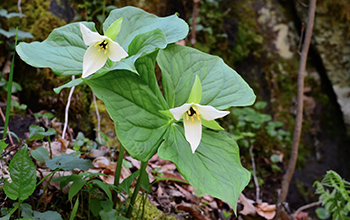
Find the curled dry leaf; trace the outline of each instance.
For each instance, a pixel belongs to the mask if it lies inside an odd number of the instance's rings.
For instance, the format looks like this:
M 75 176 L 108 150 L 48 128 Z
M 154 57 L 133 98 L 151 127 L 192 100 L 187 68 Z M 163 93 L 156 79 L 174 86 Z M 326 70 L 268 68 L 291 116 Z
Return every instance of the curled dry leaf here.
M 246 198 L 242 192 L 239 197 L 239 202 L 244 206 L 242 211 L 239 212 L 240 214 L 245 215 L 250 215 L 255 216 L 256 214 L 256 209 L 254 205 L 252 204 L 256 203 L 252 200 Z
M 276 204 L 270 205 L 267 203 L 261 203 L 256 206 L 256 212 L 261 216 L 267 219 L 268 220 L 273 219 L 276 213 Z

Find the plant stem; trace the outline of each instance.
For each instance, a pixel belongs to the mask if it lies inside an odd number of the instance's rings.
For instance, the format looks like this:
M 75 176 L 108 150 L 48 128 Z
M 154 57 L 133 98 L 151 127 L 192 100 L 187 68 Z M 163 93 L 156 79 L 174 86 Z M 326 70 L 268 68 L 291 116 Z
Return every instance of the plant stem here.
M 148 161 L 146 162 L 141 162 L 140 173 L 140 175 L 137 181 L 137 183 L 135 187 L 135 189 L 131 198 L 127 211 L 126 217 L 129 218 L 130 218 L 132 213 L 133 207 L 134 204 L 143 179 L 146 174 L 145 168 L 147 167 Z
M 73 94 L 75 87 L 76 86 L 73 86 L 70 91 L 68 98 L 67 103 L 65 110 L 65 120 L 64 127 L 62 133 L 62 139 L 66 138 L 65 137 L 65 135 L 68 125 L 68 114 L 71 101 L 71 98 Z M 72 80 L 76 79 L 75 78 L 74 74 L 72 77 Z
M 7 133 L 7 129 L 9 122 L 9 118 L 11 103 L 12 85 L 13 78 L 14 62 L 16 51 L 15 49 L 13 56 L 8 79 L 7 99 L 6 105 L 6 109 L 4 127 L 3 138 L 1 139 L 5 140 Z M 15 44 L 14 46 L 16 47 L 17 43 L 18 27 L 16 27 L 16 31 Z
M 125 149 L 121 143 L 120 147 L 118 159 L 115 171 L 115 175 L 114 184 L 115 185 L 117 189 L 118 188 L 119 182 L 122 166 L 125 150 Z M 117 191 L 113 191 L 113 202 L 115 206 L 117 202 Z
M 304 77 L 305 71 L 308 52 L 311 40 L 314 23 L 315 12 L 316 4 L 316 0 L 310 0 L 309 5 L 308 18 L 306 30 L 305 38 L 300 59 L 298 74 L 297 91 L 297 112 L 295 124 L 293 140 L 290 157 L 287 170 L 282 182 L 281 190 L 281 194 L 279 195 L 278 202 L 278 206 L 276 218 L 279 219 L 281 210 L 282 204 L 286 199 L 291 179 L 294 173 L 295 168 L 298 154 L 298 150 L 300 139 L 302 126 L 303 116 L 303 107 L 304 85 Z

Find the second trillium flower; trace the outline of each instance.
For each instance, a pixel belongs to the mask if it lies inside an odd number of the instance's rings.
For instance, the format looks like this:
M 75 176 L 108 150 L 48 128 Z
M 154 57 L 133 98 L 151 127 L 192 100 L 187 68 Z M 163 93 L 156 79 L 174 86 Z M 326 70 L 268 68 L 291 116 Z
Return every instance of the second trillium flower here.
M 122 19 L 118 19 L 109 27 L 104 36 L 103 36 L 96 32 L 92 31 L 83 24 L 79 23 L 83 38 L 85 44 L 89 46 L 84 55 L 83 62 L 83 73 L 82 77 L 85 78 L 96 72 L 104 66 L 108 58 L 114 62 L 119 61 L 123 58 L 128 56 L 127 52 L 116 42 L 112 40 L 117 36 L 120 30 L 121 24 Z
M 217 130 L 223 130 L 215 121 L 215 119 L 221 118 L 229 114 L 229 111 L 222 111 L 218 110 L 211 106 L 207 105 L 208 106 L 198 104 L 201 98 L 201 84 L 198 76 L 197 76 L 191 92 L 188 102 L 179 107 L 173 108 L 169 110 L 172 114 L 175 119 L 179 121 L 182 117 L 184 126 L 186 140 L 190 143 L 192 153 L 196 153 L 195 152 L 200 143 L 202 135 L 202 125 Z

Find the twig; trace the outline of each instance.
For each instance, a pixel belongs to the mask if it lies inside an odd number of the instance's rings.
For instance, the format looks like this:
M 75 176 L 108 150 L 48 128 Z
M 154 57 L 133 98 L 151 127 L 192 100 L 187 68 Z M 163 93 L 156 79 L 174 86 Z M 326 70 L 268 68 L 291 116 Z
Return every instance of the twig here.
M 70 91 L 68 98 L 66 107 L 65 112 L 65 120 L 64 127 L 62 133 L 62 139 L 64 139 L 68 124 L 68 113 L 71 100 L 71 98 L 73 94 L 75 87 L 76 86 L 73 86 Z M 75 78 L 74 74 L 72 77 L 72 80 L 76 79 Z
M 298 3 L 305 7 L 308 7 L 308 5 L 304 3 L 299 0 L 297 0 Z
M 8 125 L 7 127 L 7 131 L 11 145 L 13 146 L 14 145 L 13 140 L 11 134 L 11 132 Z M 0 113 L 2 118 L 5 124 L 5 117 L 1 108 L 0 109 Z
M 193 48 L 196 42 L 196 22 L 198 15 L 198 9 L 200 0 L 193 0 L 194 4 L 192 18 L 192 22 L 191 39 L 191 45 Z
M 305 25 L 306 24 L 302 23 L 301 32 L 300 39 L 298 47 L 298 54 L 301 55 L 302 51 L 301 53 L 301 48 L 303 44 L 302 45 L 303 41 L 305 32 Z
M 280 218 L 281 205 L 286 199 L 289 187 L 289 185 L 295 169 L 298 154 L 298 150 L 300 139 L 302 126 L 303 114 L 303 107 L 304 85 L 304 75 L 305 71 L 308 52 L 311 40 L 314 23 L 315 12 L 316 4 L 316 0 L 310 0 L 309 6 L 308 17 L 306 32 L 301 56 L 300 61 L 298 73 L 297 94 L 297 112 L 294 131 L 293 141 L 292 145 L 290 158 L 287 169 L 286 173 L 283 179 L 281 189 L 281 193 L 278 199 L 278 208 L 276 218 Z
M 97 120 L 97 127 L 98 131 L 102 131 L 101 130 L 101 120 L 98 108 L 95 94 L 93 92 L 93 99 L 95 107 L 96 114 Z M 97 131 L 97 137 L 100 144 L 101 142 L 101 134 L 98 132 Z
M 18 0 L 17 5 L 18 9 L 20 14 L 22 15 L 21 2 L 21 0 Z
M 314 202 L 303 206 L 297 209 L 298 210 L 294 213 L 294 217 L 295 216 L 300 212 L 306 209 L 308 209 L 312 207 L 317 206 L 322 204 L 322 201 L 317 201 L 319 202 Z
M 258 181 L 256 174 L 256 167 L 254 159 L 253 149 L 253 145 L 252 144 L 249 150 L 250 155 L 251 157 L 253 173 L 253 178 L 256 189 L 256 201 L 259 205 L 261 203 L 260 198 L 260 189 Z

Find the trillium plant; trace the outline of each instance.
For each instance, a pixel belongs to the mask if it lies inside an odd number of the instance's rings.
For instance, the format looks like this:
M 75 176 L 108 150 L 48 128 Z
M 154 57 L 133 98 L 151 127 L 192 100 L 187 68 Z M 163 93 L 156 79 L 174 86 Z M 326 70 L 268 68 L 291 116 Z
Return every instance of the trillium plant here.
M 81 84 L 87 84 L 99 99 L 103 101 L 110 116 L 115 123 L 116 133 L 121 144 L 120 155 L 126 150 L 128 154 L 142 162 L 144 168 L 150 158 L 157 153 L 161 159 L 172 161 L 184 177 L 190 184 L 204 192 L 230 203 L 235 210 L 238 197 L 250 180 L 250 173 L 241 165 L 238 147 L 236 143 L 215 120 L 224 121 L 231 107 L 252 105 L 256 99 L 252 90 L 239 74 L 223 62 L 221 58 L 204 53 L 192 48 L 175 44 L 174 43 L 185 38 L 189 29 L 187 24 L 176 15 L 161 18 L 134 7 L 125 7 L 111 11 L 103 25 L 104 35 L 100 35 L 92 22 L 84 22 L 72 23 L 53 30 L 44 42 L 20 43 L 16 48 L 18 55 L 26 62 L 35 67 L 47 67 L 52 69 L 54 73 L 61 76 L 76 75 L 80 77 L 54 90 L 57 91 Z M 162 72 L 160 86 L 155 75 L 156 63 Z

